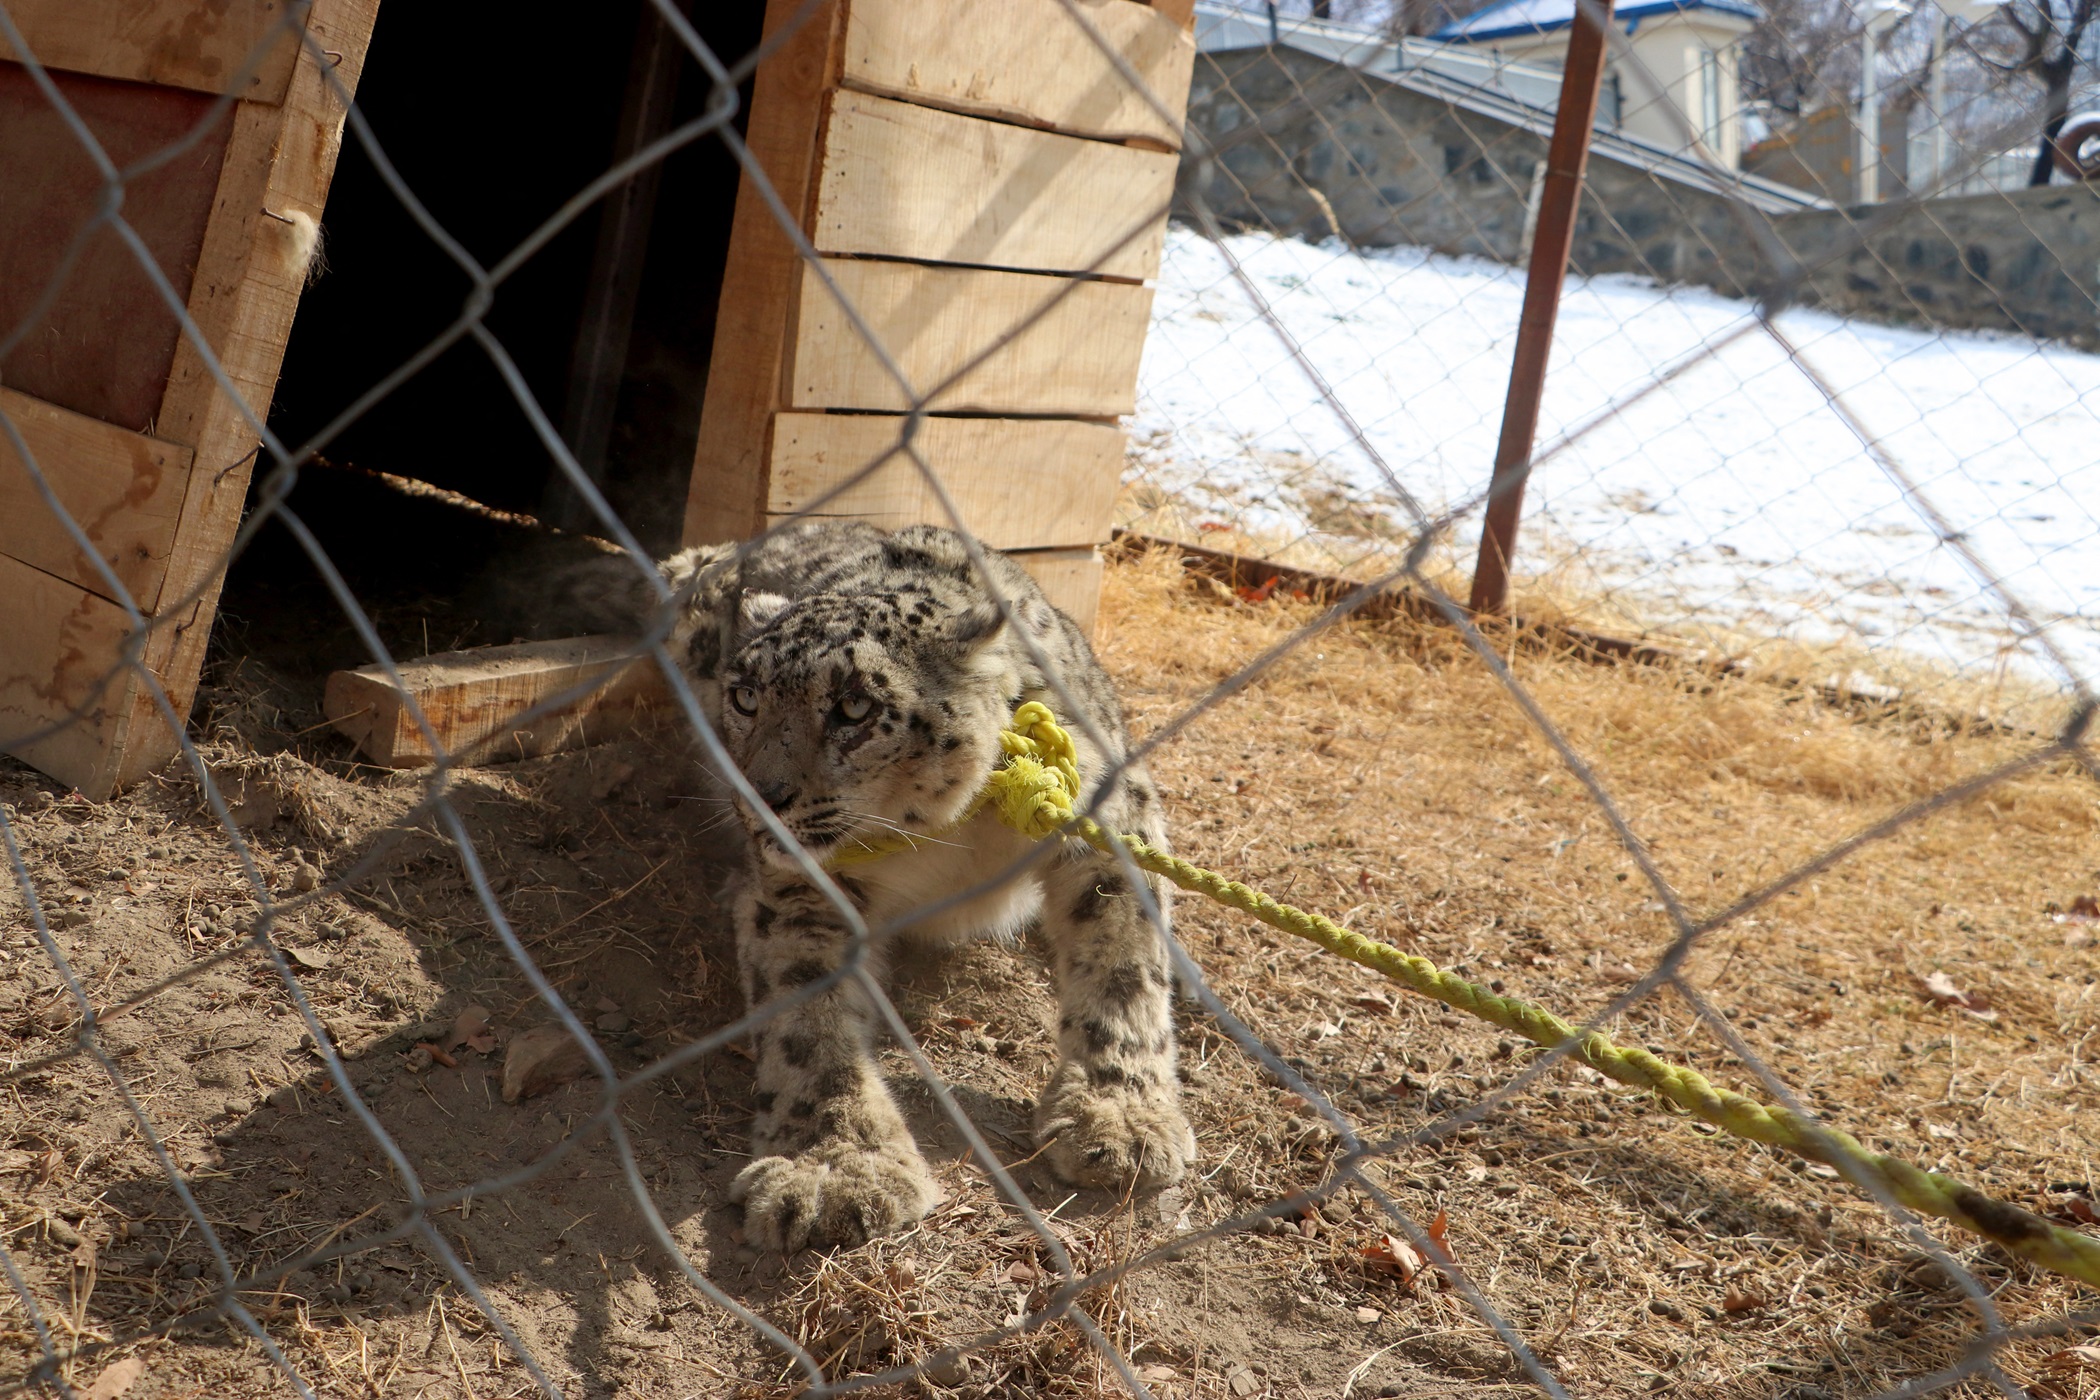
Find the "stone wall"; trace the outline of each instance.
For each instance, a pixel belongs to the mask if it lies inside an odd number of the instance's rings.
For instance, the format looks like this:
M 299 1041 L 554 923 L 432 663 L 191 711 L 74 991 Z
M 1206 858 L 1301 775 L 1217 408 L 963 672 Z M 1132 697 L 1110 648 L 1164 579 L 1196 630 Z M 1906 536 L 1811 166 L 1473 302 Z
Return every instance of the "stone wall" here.
M 1881 211 L 1892 223 L 1852 248 L 1860 209 L 1754 210 L 1715 189 L 1684 162 L 1654 161 L 1603 140 L 1592 155 L 1573 242 L 1572 267 L 1583 274 L 1630 273 L 1752 296 L 1773 285 L 1775 259 L 1821 264 L 1797 300 L 1885 320 L 2016 330 L 2086 343 L 2100 342 L 2100 190 L 2067 187 L 1936 200 L 1901 213 Z M 1210 166 L 1184 172 L 1227 227 L 1264 228 L 1317 241 L 1336 233 L 1357 246 L 1412 245 L 1515 263 L 1525 258 L 1527 208 L 1535 170 L 1546 156 L 1546 134 L 1457 104 L 1444 95 L 1284 48 L 1200 55 L 1189 115 L 1217 152 Z

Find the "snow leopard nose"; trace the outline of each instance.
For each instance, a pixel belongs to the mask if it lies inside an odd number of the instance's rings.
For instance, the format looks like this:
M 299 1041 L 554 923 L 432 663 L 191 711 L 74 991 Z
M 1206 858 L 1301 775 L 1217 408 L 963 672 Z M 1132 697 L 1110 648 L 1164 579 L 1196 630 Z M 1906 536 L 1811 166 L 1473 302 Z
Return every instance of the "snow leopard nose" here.
M 772 781 L 755 785 L 756 790 L 767 806 L 777 813 L 784 811 L 794 803 L 798 795 L 797 791 L 784 782 Z

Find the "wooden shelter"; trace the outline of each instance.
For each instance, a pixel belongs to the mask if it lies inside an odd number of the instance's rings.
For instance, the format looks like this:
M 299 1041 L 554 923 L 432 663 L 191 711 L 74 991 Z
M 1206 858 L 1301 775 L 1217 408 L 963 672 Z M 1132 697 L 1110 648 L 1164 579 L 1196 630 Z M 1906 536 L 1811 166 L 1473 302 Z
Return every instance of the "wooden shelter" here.
M 441 224 L 498 256 L 585 181 L 704 107 L 705 82 L 676 83 L 686 55 L 639 0 L 622 21 L 553 5 L 488 16 L 354 0 L 9 0 L 27 44 L 119 168 L 188 140 L 127 184 L 121 212 L 167 282 L 157 287 L 112 228 L 71 244 L 102 198 L 98 168 L 26 67 L 0 55 L 0 329 L 31 324 L 0 358 L 0 408 L 118 583 L 154 625 L 140 643 L 107 577 L 48 511 L 9 437 L 0 434 L 0 746 L 95 797 L 164 764 L 176 747 L 165 713 L 125 659 L 138 654 L 183 718 L 195 695 L 223 570 L 258 454 L 252 414 L 297 443 L 454 314 L 469 283 L 407 216 L 367 156 L 343 143 L 345 92 L 358 97 L 403 173 L 419 158 L 443 177 L 409 178 Z M 903 459 L 819 503 L 898 435 L 911 391 L 932 396 L 915 441 L 975 533 L 1020 560 L 1070 612 L 1090 619 L 1143 341 L 1193 55 L 1185 8 L 1116 0 L 831 0 L 766 58 L 749 86 L 745 137 L 779 200 L 884 349 L 874 349 L 799 255 L 764 194 L 710 135 L 617 190 L 503 287 L 489 322 L 536 396 L 561 409 L 563 436 L 616 502 L 669 500 L 652 545 L 740 538 L 807 509 L 893 525 L 948 516 Z M 562 517 L 576 513 L 485 355 L 467 344 L 359 417 L 344 435 L 422 478 Z M 471 112 L 531 148 L 506 165 L 400 139 Z M 757 36 L 755 9 L 695 6 L 692 21 L 722 54 L 743 53 Z M 229 400 L 165 302 L 173 290 L 246 405 Z M 1073 16 L 1076 10 L 1153 87 L 1164 113 L 1139 96 Z M 531 63 L 566 65 L 562 104 L 528 81 Z M 486 452 L 447 435 L 460 423 L 513 438 Z M 318 220 L 335 270 L 309 281 Z M 801 0 L 771 0 L 763 21 L 770 36 Z

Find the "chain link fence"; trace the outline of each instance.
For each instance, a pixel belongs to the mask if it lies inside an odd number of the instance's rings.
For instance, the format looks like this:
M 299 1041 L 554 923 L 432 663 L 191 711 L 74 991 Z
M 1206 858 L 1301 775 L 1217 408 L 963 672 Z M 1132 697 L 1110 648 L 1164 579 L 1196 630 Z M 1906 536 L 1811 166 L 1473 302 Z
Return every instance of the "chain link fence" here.
M 847 963 L 741 1013 L 717 883 L 739 852 L 710 813 L 759 808 L 657 630 L 636 650 L 669 678 L 671 728 L 524 764 L 380 772 L 330 749 L 257 640 L 267 587 L 230 599 L 215 668 L 177 765 L 103 804 L 8 769 L 7 1033 L 6 1393 L 117 1395 L 1400 1394 L 2087 1395 L 2100 1383 L 2092 1293 L 1901 1208 L 1891 1183 L 1704 1136 L 1645 1097 L 1608 1094 L 1568 1046 L 1541 1054 L 1389 996 L 1380 980 L 1247 932 L 1191 900 L 1169 937 L 1200 1159 L 1187 1181 L 1140 1200 L 1089 1201 L 1043 1172 L 1025 1114 L 1048 1060 L 1027 959 L 980 949 L 946 972 L 887 965 L 852 899 L 810 867 L 853 939 Z M 1191 602 L 1170 549 L 1112 570 L 1104 642 L 1185 851 L 1487 982 L 1559 997 L 1569 1018 L 1678 1059 L 2076 1225 L 2093 1223 L 2092 910 L 2088 713 L 2093 363 L 2089 192 L 1930 194 L 1987 173 L 2036 105 L 1977 57 L 1927 136 L 1932 182 L 1890 175 L 1878 203 L 1767 176 L 1736 133 L 1734 53 L 1688 46 L 1675 76 L 1616 39 L 1515 564 L 1517 616 L 1637 637 L 1704 668 L 1598 668 L 1516 652 L 1517 630 L 1464 609 L 1552 128 L 1550 61 L 1277 17 L 1200 8 L 1189 136 L 1153 308 L 1119 520 L 1131 534 L 1245 553 L 1371 586 L 1314 606 L 1263 589 Z M 222 573 L 275 550 L 305 570 L 294 641 L 337 632 L 398 682 L 400 657 L 490 635 L 423 632 L 448 599 L 375 594 L 299 497 L 347 436 L 449 355 L 503 386 L 519 434 L 669 610 L 653 516 L 636 537 L 506 342 L 532 315 L 530 262 L 633 180 L 702 147 L 771 188 L 739 124 L 751 77 L 829 9 L 808 0 L 744 53 L 718 52 L 673 0 L 652 0 L 692 96 L 675 123 L 479 258 L 438 218 L 345 91 L 349 142 L 448 268 L 463 307 L 294 441 L 249 411 L 260 484 Z M 783 1012 L 849 983 L 877 1010 L 890 1071 L 949 1192 L 922 1225 L 857 1249 L 781 1261 L 747 1246 L 724 1192 L 747 1151 L 750 1037 Z M 108 197 L 75 237 L 115 231 L 229 397 L 241 397 L 130 223 L 120 196 L 181 146 L 116 163 L 0 8 L 0 31 L 40 96 L 98 163 Z M 915 383 L 778 198 L 764 205 L 913 416 L 844 488 L 900 457 L 945 502 L 913 431 L 963 370 Z M 1719 738 L 1761 727 L 1850 776 L 1715 790 Z M 537 1019 L 578 1059 L 576 1087 L 499 1104 L 493 1052 Z M 1764 676 L 1929 705 L 1952 724 L 1862 724 L 1840 707 L 1805 711 Z M 9 440 L 39 506 L 89 549 L 10 419 Z M 1904 940 L 1978 960 L 1909 985 Z M 1352 621 L 1378 590 L 1405 590 L 1428 621 Z M 150 691 L 149 618 L 111 574 L 136 636 L 126 663 Z M 2003 892 L 2047 869 L 2068 883 L 2048 912 Z M 1066 291 L 1022 315 L 973 365 L 1046 325 Z M 1887 1050 L 1856 1062 L 1816 1038 L 1830 1025 Z M 1061 0 L 1131 82 L 1090 3 Z M 332 56 L 293 4 L 280 19 L 325 64 Z M 1633 760 L 1659 743 L 1686 766 L 1658 775 Z M 725 786 L 681 775 L 695 748 Z
M 2093 465 L 2093 197 L 2068 146 L 2029 189 L 2050 93 L 2014 61 L 2015 20 L 1991 10 L 1958 22 L 1931 6 L 1876 13 L 1870 37 L 1836 7 L 1812 35 L 1790 10 L 1756 23 L 1725 8 L 1639 17 L 1612 55 L 1557 335 L 1518 570 L 1533 610 L 1803 680 L 1925 700 L 1953 715 L 2048 728 L 2061 672 L 2005 608 L 1993 580 L 2015 586 L 2076 652 L 2092 633 L 2075 557 L 2094 529 L 2085 483 Z M 1389 40 L 1298 16 L 1281 20 L 1277 48 L 1259 45 L 1259 12 L 1209 9 L 1192 118 L 1221 149 L 1203 187 L 1248 271 L 1368 439 L 1359 447 L 1249 310 L 1219 256 L 1183 232 L 1167 271 L 1139 420 L 1147 446 L 1125 516 L 1132 529 L 1234 542 L 1333 571 L 1375 567 L 1406 534 L 1403 491 L 1435 511 L 1470 500 L 1502 413 L 1553 99 L 1540 96 L 1566 43 L 1566 20 L 1500 6 L 1448 28 L 1469 41 Z M 1796 119 L 1739 100 L 1738 64 L 1790 76 Z M 1863 44 L 1879 57 L 1880 161 L 1869 165 L 1858 96 Z M 2082 101 L 2094 77 L 2081 35 L 2052 32 L 2069 55 L 2069 91 Z M 1450 566 L 1466 570 L 1477 535 L 1452 534 Z M 1905 492 L 1904 478 L 1932 488 L 1937 523 Z

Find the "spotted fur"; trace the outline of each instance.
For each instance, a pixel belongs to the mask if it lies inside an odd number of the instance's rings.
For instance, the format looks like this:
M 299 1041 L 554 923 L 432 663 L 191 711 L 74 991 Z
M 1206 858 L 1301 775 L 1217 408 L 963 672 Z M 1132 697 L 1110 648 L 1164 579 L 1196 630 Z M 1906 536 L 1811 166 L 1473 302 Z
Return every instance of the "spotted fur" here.
M 939 832 L 961 814 L 999 757 L 997 734 L 1020 702 L 1041 699 L 1067 720 L 1089 788 L 1127 751 L 1128 739 L 1112 688 L 1080 630 L 1010 561 L 988 556 L 1009 620 L 975 572 L 960 535 L 928 526 L 886 533 L 864 524 L 808 523 L 780 531 L 743 555 L 718 547 L 677 556 L 665 572 L 693 598 L 674 643 L 734 761 L 783 826 L 818 861 L 855 836 Z M 964 896 L 1023 858 L 1028 846 L 988 813 L 916 850 L 845 870 L 836 884 L 875 935 L 866 964 L 876 975 L 896 938 L 1010 937 L 1037 921 L 1051 951 L 1059 1004 L 1058 1058 L 1035 1119 L 1051 1167 L 1074 1185 L 1154 1187 L 1178 1179 L 1194 1153 L 1194 1138 L 1179 1107 L 1166 947 L 1114 861 L 1075 841 L 1025 875 Z M 755 1158 L 733 1185 L 752 1242 L 784 1250 L 856 1243 L 918 1220 L 936 1197 L 934 1183 L 873 1058 L 879 1012 L 851 977 L 768 1019 L 757 1035 Z M 751 853 L 732 890 L 740 970 L 749 1004 L 761 1008 L 833 973 L 849 958 L 847 918 L 742 802 Z M 1098 810 L 1104 824 L 1165 844 L 1162 804 L 1140 765 L 1125 767 Z M 1039 647 L 1070 693 L 1054 694 L 1022 640 Z M 940 900 L 945 906 L 906 924 L 913 912 Z M 1166 890 L 1151 891 L 1164 919 Z

